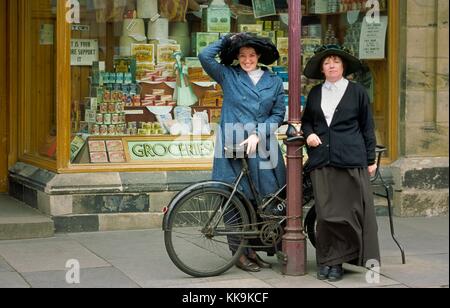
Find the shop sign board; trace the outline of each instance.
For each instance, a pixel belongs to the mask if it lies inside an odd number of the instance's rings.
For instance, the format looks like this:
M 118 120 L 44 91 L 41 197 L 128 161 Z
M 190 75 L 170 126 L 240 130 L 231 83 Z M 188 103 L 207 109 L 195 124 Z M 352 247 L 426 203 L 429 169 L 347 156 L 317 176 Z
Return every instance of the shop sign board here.
M 376 21 L 369 22 L 365 18 L 362 26 L 360 40 L 360 49 L 359 59 L 385 59 L 385 49 L 388 21 L 388 16 L 380 16 L 379 22 L 374 22 Z
M 175 140 L 174 141 L 164 140 L 127 140 L 127 145 L 126 150 L 129 162 L 150 161 L 169 161 L 190 160 L 188 161 L 197 160 L 208 160 L 212 162 L 214 155 L 214 144 L 213 140 L 186 140 L 180 139 L 179 141 Z

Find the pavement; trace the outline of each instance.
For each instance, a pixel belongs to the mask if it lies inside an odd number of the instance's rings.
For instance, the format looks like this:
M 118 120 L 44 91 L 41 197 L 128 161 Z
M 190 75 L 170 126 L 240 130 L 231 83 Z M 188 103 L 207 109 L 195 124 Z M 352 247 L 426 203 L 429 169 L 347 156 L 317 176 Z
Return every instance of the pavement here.
M 0 241 L 0 288 L 420 288 L 424 287 L 439 288 L 449 286 L 449 217 L 421 218 L 395 218 L 395 232 L 406 253 L 406 264 L 402 265 L 400 252 L 390 236 L 388 217 L 378 217 L 379 234 L 382 263 L 380 279 L 373 284 L 366 281 L 367 269 L 344 265 L 346 273 L 343 280 L 336 282 L 320 281 L 315 278 L 316 271 L 314 249 L 308 243 L 307 256 L 307 274 L 303 276 L 289 276 L 281 274 L 281 267 L 275 257 L 267 257 L 262 254 L 263 258 L 273 263 L 273 268 L 256 273 L 245 272 L 235 267 L 218 277 L 204 278 L 193 278 L 178 270 L 172 263 L 167 255 L 161 230 L 124 231 L 87 233 L 57 234 L 52 238 L 26 240 Z M 77 265 L 80 267 L 79 282 L 76 273 Z M 80 283 L 69 284 L 67 278 L 71 281 Z

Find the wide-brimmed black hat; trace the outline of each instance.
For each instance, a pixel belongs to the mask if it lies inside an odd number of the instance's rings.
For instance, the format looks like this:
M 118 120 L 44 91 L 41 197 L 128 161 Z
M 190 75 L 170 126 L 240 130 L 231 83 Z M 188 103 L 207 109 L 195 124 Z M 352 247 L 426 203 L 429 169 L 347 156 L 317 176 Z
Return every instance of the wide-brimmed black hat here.
M 324 79 L 324 74 L 322 73 L 322 69 L 321 65 L 324 58 L 331 56 L 339 56 L 345 63 L 345 70 L 344 75 L 347 76 L 360 70 L 362 66 L 362 64 L 360 60 L 351 54 L 345 49 L 338 45 L 324 45 L 320 47 L 315 50 L 315 54 L 307 63 L 303 72 L 306 77 L 312 79 Z
M 269 38 L 259 37 L 253 35 L 248 33 L 241 33 L 234 35 L 229 35 L 225 37 L 225 43 L 219 55 L 222 64 L 231 65 L 238 57 L 239 52 L 242 47 L 253 47 L 260 56 L 259 62 L 266 65 L 270 65 L 279 59 L 280 55 L 276 47 Z

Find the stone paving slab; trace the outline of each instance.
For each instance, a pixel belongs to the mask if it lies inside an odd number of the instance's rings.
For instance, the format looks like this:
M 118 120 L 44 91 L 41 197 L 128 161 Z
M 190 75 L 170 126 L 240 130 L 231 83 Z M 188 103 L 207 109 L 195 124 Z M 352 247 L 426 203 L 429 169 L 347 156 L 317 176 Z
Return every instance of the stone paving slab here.
M 300 276 L 285 276 L 281 275 L 275 278 L 273 277 L 264 281 L 272 287 L 277 288 L 334 288 L 336 287 L 330 284 L 325 281 L 321 281 L 310 275 Z
M 327 282 L 336 287 L 341 288 L 377 288 L 390 286 L 400 284 L 396 281 L 388 278 L 382 275 L 378 275 L 375 273 L 364 268 L 353 266 L 348 264 L 344 264 L 344 278 L 340 281 L 336 282 L 332 282 L 328 281 Z
M 18 273 L 14 272 L 0 272 L 0 289 L 7 288 L 30 288 L 30 286 Z
M 449 287 L 449 254 L 435 254 L 433 255 L 422 255 L 408 256 L 406 265 L 397 265 L 393 262 L 389 262 L 392 258 L 385 258 L 385 262 L 381 269 L 382 275 L 388 277 L 409 287 L 413 287 L 417 288 L 424 287 Z
M 79 261 L 81 268 L 102 267 L 111 266 L 106 261 L 95 255 L 77 242 L 69 239 L 53 238 L 48 239 L 44 239 L 17 241 L 12 241 L 0 242 L 0 255 L 7 260 L 10 265 L 20 273 L 35 272 L 58 270 L 64 270 L 68 260 L 75 259 Z
M 25 278 L 32 288 L 139 288 L 139 286 L 128 277 L 117 269 L 112 267 L 108 267 L 104 268 L 99 268 L 81 269 L 80 274 L 80 284 L 67 284 L 66 279 L 67 271 L 62 271 L 36 272 L 23 274 Z
M 0 256 L 0 272 L 11 272 L 15 270 L 7 263 L 5 259 Z

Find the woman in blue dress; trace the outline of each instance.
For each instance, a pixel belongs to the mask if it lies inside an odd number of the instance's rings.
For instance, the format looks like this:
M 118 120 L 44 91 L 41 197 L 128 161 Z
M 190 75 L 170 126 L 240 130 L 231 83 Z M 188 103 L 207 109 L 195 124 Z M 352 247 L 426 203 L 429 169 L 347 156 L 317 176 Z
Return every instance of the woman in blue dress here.
M 198 55 L 204 69 L 223 89 L 224 97 L 220 125 L 218 129 L 212 178 L 218 181 L 233 183 L 242 168 L 240 161 L 227 158 L 223 147 L 235 145 L 245 146 L 249 158 L 248 162 L 251 175 L 259 194 L 264 196 L 274 192 L 285 185 L 285 167 L 283 157 L 274 133 L 285 118 L 284 89 L 282 80 L 260 64 L 270 65 L 279 58 L 279 54 L 275 46 L 268 40 L 243 33 L 239 34 L 226 36 L 207 47 Z M 266 268 L 271 266 L 262 260 L 252 249 L 247 249 L 235 265 L 246 271 L 259 271 L 261 267 Z M 255 199 L 248 184 L 245 180 L 240 188 L 250 200 Z M 220 54 L 220 64 L 215 58 Z M 232 244 L 229 248 L 233 251 Z

